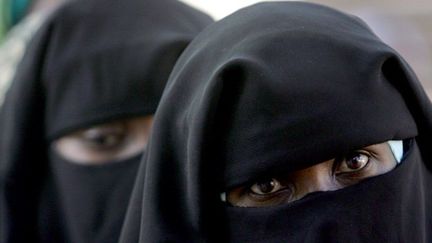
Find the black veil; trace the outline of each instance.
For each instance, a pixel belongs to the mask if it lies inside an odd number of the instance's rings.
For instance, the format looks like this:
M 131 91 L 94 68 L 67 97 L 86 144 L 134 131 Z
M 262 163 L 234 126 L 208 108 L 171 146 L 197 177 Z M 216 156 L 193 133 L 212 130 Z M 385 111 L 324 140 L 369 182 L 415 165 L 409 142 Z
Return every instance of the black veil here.
M 212 22 L 209 16 L 180 2 L 172 0 L 120 0 L 69 1 L 52 14 L 32 41 L 3 104 L 0 117 L 0 242 L 67 242 L 77 238 L 71 233 L 65 232 L 64 218 L 57 206 L 59 199 L 50 173 L 49 142 L 74 130 L 120 118 L 154 113 L 169 75 L 175 62 L 189 42 L 206 26 Z M 108 230 L 107 235 L 114 243 L 119 233 L 122 220 L 117 220 L 118 229 Z M 127 205 L 128 197 L 118 199 Z M 83 238 L 82 243 L 93 240 Z M 102 236 L 100 242 L 108 242 Z M 123 212 L 118 204 L 118 212 Z
M 273 2 L 254 5 L 238 11 L 207 28 L 190 44 L 176 65 L 165 90 L 156 115 L 155 125 L 143 166 L 140 170 L 122 233 L 121 242 L 378 242 L 428 242 L 432 240 L 431 169 L 432 164 L 429 140 L 432 134 L 432 106 L 415 75 L 400 55 L 384 43 L 358 18 L 320 5 L 297 2 Z M 285 205 L 263 208 L 240 208 L 227 205 L 220 200 L 219 195 L 228 188 L 248 182 L 267 174 L 288 172 L 324 161 L 344 152 L 393 139 L 414 139 L 402 164 L 392 171 L 338 191 L 313 193 L 301 200 Z

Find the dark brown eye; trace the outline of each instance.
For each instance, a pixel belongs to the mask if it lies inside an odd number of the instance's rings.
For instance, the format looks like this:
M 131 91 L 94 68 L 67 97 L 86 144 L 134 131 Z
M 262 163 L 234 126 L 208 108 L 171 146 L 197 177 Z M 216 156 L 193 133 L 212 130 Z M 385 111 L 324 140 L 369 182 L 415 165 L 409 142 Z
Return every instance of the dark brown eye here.
M 283 189 L 283 188 L 279 181 L 273 178 L 272 179 L 261 181 L 254 184 L 250 187 L 250 191 L 255 194 L 262 195 L 273 193 Z
M 358 170 L 362 168 L 369 162 L 369 158 L 367 155 L 363 154 L 358 154 L 353 157 L 348 159 L 346 162 L 348 168 L 354 170 Z
M 357 152 L 350 156 L 349 156 L 342 161 L 336 171 L 336 173 L 340 173 L 355 172 L 361 170 L 368 165 L 370 158 L 369 156 L 363 153 Z

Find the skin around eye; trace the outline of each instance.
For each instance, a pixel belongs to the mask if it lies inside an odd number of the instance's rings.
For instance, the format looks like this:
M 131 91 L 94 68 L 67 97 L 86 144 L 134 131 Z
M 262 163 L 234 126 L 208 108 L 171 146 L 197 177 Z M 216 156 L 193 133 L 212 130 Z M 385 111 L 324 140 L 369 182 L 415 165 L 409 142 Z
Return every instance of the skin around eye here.
M 146 116 L 119 120 L 94 126 L 76 131 L 66 135 L 54 141 L 52 145 L 55 151 L 64 158 L 74 163 L 88 165 L 103 164 L 108 162 L 124 160 L 141 152 L 145 149 L 153 120 L 152 116 Z
M 332 191 L 341 189 L 345 187 L 359 183 L 363 179 L 383 174 L 393 169 L 397 164 L 388 144 L 389 143 L 382 143 L 365 147 L 359 150 L 353 151 L 343 157 L 325 161 L 316 165 L 282 176 L 276 176 L 231 189 L 226 194 L 226 200 L 230 205 L 240 207 L 259 207 L 274 206 L 292 202 L 302 198 L 310 193 L 320 191 Z

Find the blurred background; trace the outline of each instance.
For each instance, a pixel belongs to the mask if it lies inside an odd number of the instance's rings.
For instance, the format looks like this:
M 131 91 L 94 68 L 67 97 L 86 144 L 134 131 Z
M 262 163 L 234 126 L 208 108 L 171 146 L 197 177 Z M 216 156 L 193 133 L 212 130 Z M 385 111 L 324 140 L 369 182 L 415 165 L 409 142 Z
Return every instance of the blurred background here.
M 432 0 L 310 0 L 308 1 L 323 4 L 357 15 L 365 20 L 378 36 L 404 56 L 413 68 L 431 98 L 432 95 Z M 51 8 L 66 0 L 0 0 L 0 105 L 3 96 L 14 74 L 14 70 L 22 55 L 25 45 Z M 255 0 L 180 0 L 206 12 L 217 20 L 243 7 L 259 2 Z
M 313 0 L 307 2 L 314 2 L 330 6 L 358 16 L 365 20 L 374 31 L 379 36 L 388 44 L 398 51 L 410 63 L 431 98 L 432 96 L 432 0 Z M 261 1 L 249 0 L 181 0 L 192 5 L 208 13 L 216 19 L 219 19 L 241 8 Z

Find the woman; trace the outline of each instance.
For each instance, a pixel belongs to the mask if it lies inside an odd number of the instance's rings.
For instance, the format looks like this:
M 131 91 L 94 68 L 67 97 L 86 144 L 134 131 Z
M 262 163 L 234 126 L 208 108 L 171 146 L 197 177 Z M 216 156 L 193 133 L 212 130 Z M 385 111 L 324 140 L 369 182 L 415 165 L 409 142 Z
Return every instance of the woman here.
M 208 27 L 191 43 L 176 64 L 157 111 L 144 166 L 140 168 L 122 233 L 120 242 L 423 242 L 430 242 L 432 238 L 431 152 L 428 146 L 432 131 L 432 107 L 416 77 L 402 58 L 373 34 L 360 19 L 320 5 L 297 2 L 272 2 L 259 4 L 243 9 Z
M 1 215 L 0 242 L 117 242 L 138 165 L 145 148 L 154 113 L 167 79 L 177 58 L 194 36 L 212 21 L 207 15 L 174 0 L 140 1 L 81 0 L 70 2 L 56 11 L 33 40 L 8 94 L 0 117 Z

